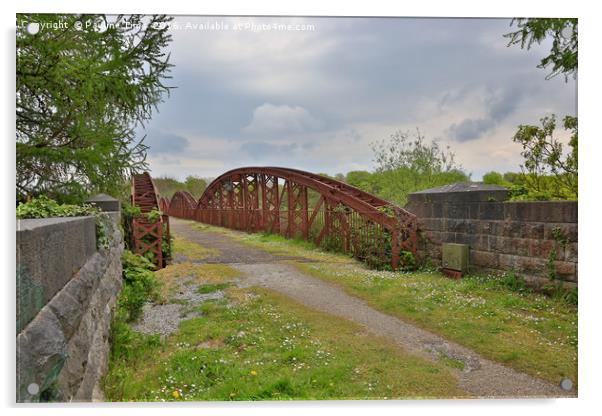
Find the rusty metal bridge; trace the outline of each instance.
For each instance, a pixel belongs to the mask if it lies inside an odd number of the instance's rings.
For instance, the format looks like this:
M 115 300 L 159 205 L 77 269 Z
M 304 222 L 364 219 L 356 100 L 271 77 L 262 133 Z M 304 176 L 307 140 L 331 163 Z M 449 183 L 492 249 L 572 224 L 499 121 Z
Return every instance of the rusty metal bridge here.
M 299 238 L 314 242 L 317 246 L 350 254 L 370 264 L 389 264 L 395 271 L 400 265 L 401 255 L 407 253 L 416 254 L 416 217 L 409 212 L 389 202 L 335 179 L 295 169 L 276 167 L 243 167 L 226 172 L 214 180 L 206 189 L 198 201 L 185 191 L 177 191 L 170 200 L 159 196 L 148 173 L 134 176 L 132 191 L 132 204 L 141 206 L 143 213 L 157 207 L 166 215 L 192 220 L 212 225 L 250 232 L 263 232 L 279 234 L 287 238 Z M 160 226 L 139 223 L 139 236 L 147 242 L 139 248 L 157 251 L 162 246 L 158 243 L 148 244 L 149 233 L 144 234 L 144 230 L 158 230 Z M 168 221 L 161 217 L 162 224 Z

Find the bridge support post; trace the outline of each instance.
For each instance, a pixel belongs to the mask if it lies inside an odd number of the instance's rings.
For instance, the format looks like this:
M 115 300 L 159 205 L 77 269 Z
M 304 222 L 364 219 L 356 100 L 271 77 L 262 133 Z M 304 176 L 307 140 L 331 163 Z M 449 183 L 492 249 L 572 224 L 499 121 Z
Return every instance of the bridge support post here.
M 276 233 L 280 233 L 280 203 L 278 183 L 278 177 L 270 175 L 262 174 L 261 176 L 262 212 L 261 229 L 267 232 Z
M 399 242 L 399 227 L 397 224 L 391 231 L 391 267 L 395 272 L 399 266 L 399 257 L 401 248 Z
M 296 183 L 288 179 L 285 184 L 287 194 L 288 216 L 287 232 L 286 235 L 289 238 L 294 238 L 299 230 L 303 239 L 307 239 L 308 235 L 308 212 L 307 187 Z

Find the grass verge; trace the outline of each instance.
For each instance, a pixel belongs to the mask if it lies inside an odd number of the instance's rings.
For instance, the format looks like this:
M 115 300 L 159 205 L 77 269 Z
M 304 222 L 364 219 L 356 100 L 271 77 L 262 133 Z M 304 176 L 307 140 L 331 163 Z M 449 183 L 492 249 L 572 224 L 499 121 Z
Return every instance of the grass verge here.
M 433 363 L 405 353 L 389 341 L 363 333 L 360 327 L 347 321 L 309 309 L 266 289 L 227 288 L 227 298 L 203 303 L 199 307 L 202 316 L 181 322 L 178 332 L 163 340 L 130 332 L 113 341 L 110 371 L 104 381 L 105 396 L 112 401 L 154 401 L 336 399 L 433 398 L 467 396 L 456 387 L 456 380 L 444 363 Z
M 370 270 L 362 264 L 344 255 L 323 252 L 308 242 L 289 240 L 277 235 L 248 234 L 191 222 L 191 226 L 203 231 L 222 232 L 243 243 L 277 254 L 298 256 L 323 261 L 319 263 L 290 262 L 301 271 L 339 286 L 349 293 L 365 300 L 374 308 L 412 323 L 473 349 L 486 357 L 516 369 L 542 378 L 557 384 L 562 377 L 567 377 L 577 384 L 577 308 L 559 297 L 555 298 L 514 288 L 506 275 L 502 277 L 475 275 L 456 280 L 447 279 L 437 272 L 400 273 Z
M 493 276 L 469 276 L 457 281 L 443 277 L 437 272 L 398 273 L 370 271 L 359 264 L 339 265 L 297 263 L 296 267 L 309 274 L 342 286 L 347 292 L 364 299 L 372 306 L 386 313 L 402 318 L 475 350 L 486 357 L 558 384 L 562 377 L 568 377 L 576 383 L 577 377 L 577 312 L 575 307 L 559 299 L 550 298 L 540 294 L 513 291 L 505 287 Z

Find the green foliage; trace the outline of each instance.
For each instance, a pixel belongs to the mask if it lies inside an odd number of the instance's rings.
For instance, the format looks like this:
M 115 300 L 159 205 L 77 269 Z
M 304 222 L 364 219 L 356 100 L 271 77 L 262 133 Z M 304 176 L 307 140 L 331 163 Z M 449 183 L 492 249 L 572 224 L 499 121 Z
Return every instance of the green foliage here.
M 160 299 L 159 284 L 153 272 L 155 268 L 154 264 L 144 257 L 125 250 L 122 256 L 123 278 L 123 285 L 118 300 L 119 317 L 126 322 L 134 321 L 141 315 L 143 305 L 149 301 L 156 301 Z
M 404 271 L 412 271 L 416 269 L 416 261 L 414 255 L 409 251 L 402 250 L 400 253 L 399 270 Z
M 104 214 L 95 207 L 89 204 L 76 205 L 70 204 L 60 204 L 54 200 L 42 195 L 27 202 L 20 202 L 16 209 L 16 217 L 20 219 L 24 219 L 60 217 L 94 216 L 96 229 L 96 244 L 98 249 L 108 247 L 107 227 L 105 223 L 106 219 Z
M 208 284 L 200 285 L 198 288 L 198 293 L 203 294 L 211 293 L 223 290 L 231 286 L 231 283 L 225 282 L 227 283 L 220 283 Z
M 563 299 L 568 303 L 577 306 L 578 304 L 578 289 L 579 288 L 575 287 L 574 288 L 568 289 L 564 292 Z
M 30 218 L 66 217 L 83 216 L 95 215 L 98 211 L 98 209 L 91 205 L 87 204 L 80 205 L 64 204 L 60 204 L 54 200 L 43 195 L 26 202 L 27 203 L 20 202 L 16 209 L 16 216 L 21 219 Z
M 570 150 L 566 155 L 563 149 L 563 145 L 554 135 L 557 119 L 553 116 L 541 118 L 541 126 L 521 125 L 514 137 L 514 141 L 521 144 L 523 148 L 521 154 L 525 159 L 520 187 L 514 190 L 514 197 L 531 196 L 535 199 L 576 199 L 578 195 L 578 131 L 577 118 L 569 116 L 564 117 L 563 128 L 571 133 L 569 144 Z
M 130 250 L 134 250 L 134 245 L 132 225 L 132 220 L 136 217 L 140 216 L 141 212 L 140 208 L 132 205 L 128 201 L 122 204 L 121 215 L 121 222 L 124 236 L 124 240 L 125 248 Z
M 498 185 L 508 187 L 510 187 L 512 184 L 506 180 L 505 179 L 503 174 L 499 173 L 500 172 L 491 171 L 484 174 L 482 180 L 484 184 Z
M 130 250 L 134 250 L 134 244 L 132 226 L 133 219 L 138 218 L 142 215 L 140 208 L 129 204 L 129 202 L 122 205 L 122 224 L 124 236 L 125 247 Z M 171 260 L 171 245 L 167 235 L 167 224 L 163 223 L 162 242 L 162 252 L 163 258 L 166 263 Z M 158 222 L 163 214 L 160 210 L 154 209 L 146 214 L 148 220 L 152 222 Z M 152 262 L 155 258 L 152 252 L 145 253 L 146 259 Z
M 424 136 L 418 131 L 413 135 L 409 133 L 398 131 L 391 135 L 389 140 L 384 140 L 373 143 L 372 147 L 377 167 L 374 173 L 363 171 L 352 171 L 347 174 L 345 181 L 351 185 L 390 201 L 402 206 L 406 204 L 408 193 L 452 183 L 468 181 L 470 177 L 463 172 L 460 166 L 455 163 L 455 154 L 448 148 L 442 149 L 436 141 L 427 144 Z
M 167 227 L 168 227 L 167 223 L 163 223 L 162 242 L 162 255 L 165 263 L 167 264 L 171 261 L 172 257 L 173 237 L 170 235 L 168 239 Z
M 521 48 L 525 48 L 530 49 L 534 43 L 540 44 L 548 36 L 552 36 L 552 47 L 550 53 L 541 60 L 537 68 L 545 68 L 551 65 L 552 69 L 551 73 L 547 76 L 548 79 L 562 73 L 568 81 L 569 75 L 576 74 L 578 69 L 578 19 L 574 18 L 514 18 L 510 24 L 516 23 L 519 30 L 503 35 L 510 39 L 508 46 L 520 44 Z
M 561 281 L 552 281 L 545 285 L 541 288 L 542 292 L 546 294 L 552 298 L 558 301 L 564 302 L 570 305 L 578 306 L 578 290 L 576 287 L 570 288 L 564 286 Z
M 198 199 L 202 194 L 207 186 L 207 182 L 205 179 L 195 176 L 187 176 L 185 183 L 186 188 L 190 194 L 194 197 Z
M 554 245 L 550 251 L 546 264 L 546 268 L 548 273 L 548 276 L 551 281 L 555 281 L 557 278 L 555 263 L 557 260 L 559 247 L 565 247 L 568 243 L 567 237 L 563 235 L 561 229 L 558 227 L 554 227 L 552 231 L 554 241 Z
M 514 273 L 504 273 L 499 279 L 499 283 L 501 286 L 516 292 L 522 292 L 527 290 L 526 283 L 524 279 L 518 275 Z
M 521 200 L 578 199 L 578 117 L 566 116 L 563 121 L 563 128 L 570 132 L 569 153 L 564 155 L 562 143 L 552 136 L 556 126 L 555 116 L 541 118 L 542 127 L 530 125 L 521 125 L 513 140 L 523 146 L 522 155 L 525 159 L 521 176 L 519 181 L 510 180 L 514 185 L 511 190 L 512 199 Z M 576 76 L 578 68 L 578 48 L 577 19 L 541 18 L 514 18 L 512 24 L 517 23 L 519 30 L 505 35 L 510 41 L 508 45 L 520 44 L 522 48 L 529 48 L 535 43 L 540 43 L 548 36 L 552 36 L 552 47 L 550 53 L 540 61 L 539 68 L 545 68 L 552 64 L 552 71 L 547 77 L 548 79 L 561 73 L 565 75 L 565 81 L 572 74 Z
M 111 351 L 111 361 L 122 360 L 128 362 L 133 362 L 138 361 L 145 352 L 154 349 L 160 345 L 160 339 L 159 335 L 147 336 L 132 330 L 129 324 L 116 316 L 112 323 L 110 339 Z
M 398 131 L 391 135 L 389 140 L 372 143 L 372 148 L 374 152 L 377 171 L 393 170 L 401 168 L 407 169 L 416 173 L 422 176 L 428 176 L 442 172 L 447 172 L 461 168 L 455 164 L 455 154 L 450 151 L 449 147 L 442 149 L 437 142 L 433 140 L 430 144 L 425 142 L 425 138 L 418 129 L 412 137 L 409 132 Z
M 154 208 L 146 214 L 147 218 L 149 222 L 156 222 L 160 220 L 162 215 L 162 212 Z
M 78 201 L 91 192 L 121 193 L 124 183 L 131 174 L 144 170 L 147 146 L 135 137 L 137 129 L 149 120 L 153 111 L 170 89 L 163 83 L 168 77 L 171 65 L 165 50 L 171 40 L 166 24 L 173 18 L 160 15 L 147 16 L 137 15 L 109 17 L 102 15 L 47 14 L 19 14 L 16 35 L 16 182 L 17 200 L 25 200 L 28 196 L 44 194 L 63 201 Z M 28 33 L 25 26 L 30 22 L 40 22 L 41 30 L 34 35 Z M 99 31 L 94 24 L 83 26 L 79 31 L 74 25 L 76 21 L 104 24 L 107 30 Z M 60 28 L 51 29 L 46 27 L 60 21 L 65 24 Z
M 153 180 L 160 195 L 169 199 L 178 191 L 187 191 L 196 199 L 200 198 L 206 187 L 209 180 L 194 176 L 189 176 L 183 182 L 173 178 L 165 176 L 160 178 L 154 178 Z

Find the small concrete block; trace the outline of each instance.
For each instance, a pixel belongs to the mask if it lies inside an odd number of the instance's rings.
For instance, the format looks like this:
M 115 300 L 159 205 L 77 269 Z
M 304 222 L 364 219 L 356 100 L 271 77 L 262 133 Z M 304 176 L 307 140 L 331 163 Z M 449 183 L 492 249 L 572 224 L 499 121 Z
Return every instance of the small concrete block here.
M 104 194 L 98 194 L 85 201 L 95 206 L 99 209 L 104 212 L 120 212 L 120 201 L 108 195 Z
M 465 244 L 451 243 L 442 243 L 442 267 L 447 269 L 456 270 L 464 273 L 468 270 L 469 258 L 469 246 Z

